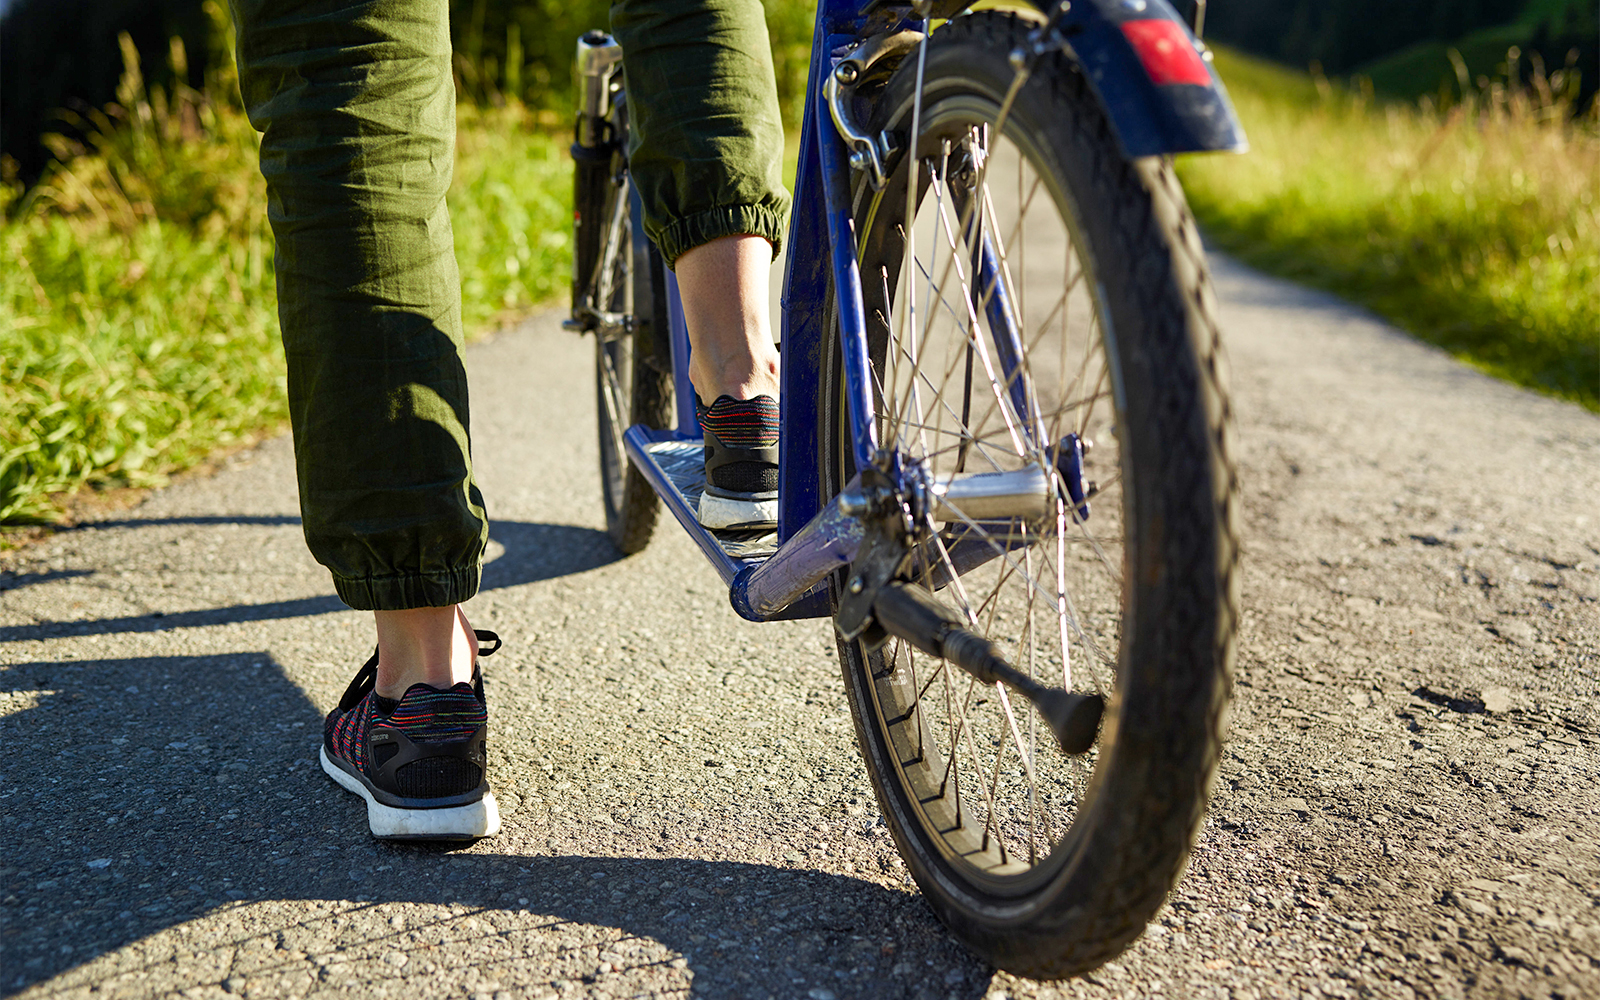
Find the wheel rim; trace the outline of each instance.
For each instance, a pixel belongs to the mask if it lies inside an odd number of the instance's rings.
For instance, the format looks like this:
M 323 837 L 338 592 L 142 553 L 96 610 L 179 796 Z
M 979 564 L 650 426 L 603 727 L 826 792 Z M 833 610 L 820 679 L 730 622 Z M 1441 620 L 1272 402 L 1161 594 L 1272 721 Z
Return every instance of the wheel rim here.
M 863 664 L 880 736 L 905 791 L 916 826 L 961 885 L 1002 899 L 1030 893 L 1057 872 L 1072 852 L 1070 827 L 1093 797 L 1096 766 L 1114 739 L 1116 669 L 1123 599 L 1124 484 L 1116 425 L 1117 378 L 1106 347 L 1110 337 L 1093 272 L 1065 192 L 1053 180 L 1048 151 L 1029 138 L 1038 131 L 1016 121 L 992 130 L 1002 98 L 968 94 L 925 103 L 916 160 L 920 186 L 910 255 L 886 256 L 905 227 L 906 162 L 888 187 L 867 205 L 867 240 L 879 236 L 880 273 L 862 273 L 869 315 L 883 316 L 871 339 L 880 440 L 934 475 L 1043 467 L 1060 486 L 1060 444 L 1070 433 L 1095 443 L 1084 469 L 1099 486 L 1082 521 L 1058 498 L 1056 517 L 1039 522 L 979 522 L 957 515 L 925 546 L 917 581 L 935 590 L 1020 669 L 1047 683 L 1104 695 L 1112 709 L 1098 746 L 1082 757 L 1066 758 L 1027 702 L 895 640 Z M 1008 298 L 1022 340 L 1023 362 L 1008 367 L 989 306 Z M 971 247 L 986 237 L 1003 263 L 1000 282 L 984 288 L 975 279 Z M 961 575 L 950 568 L 976 552 L 989 561 Z

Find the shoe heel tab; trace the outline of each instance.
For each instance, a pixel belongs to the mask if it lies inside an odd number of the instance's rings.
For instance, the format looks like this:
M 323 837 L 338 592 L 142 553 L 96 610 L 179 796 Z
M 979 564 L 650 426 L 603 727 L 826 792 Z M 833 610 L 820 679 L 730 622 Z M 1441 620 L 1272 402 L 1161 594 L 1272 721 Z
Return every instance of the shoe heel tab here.
M 376 670 L 379 659 L 379 650 L 375 647 L 373 654 L 358 671 L 342 697 L 339 706 L 339 712 L 347 712 L 353 709 L 367 693 L 371 692 L 375 686 Z
M 474 629 L 475 636 L 480 644 L 477 652 L 478 656 L 489 656 L 499 650 L 504 643 L 494 631 L 479 629 Z M 493 643 L 488 648 L 484 648 L 483 643 Z

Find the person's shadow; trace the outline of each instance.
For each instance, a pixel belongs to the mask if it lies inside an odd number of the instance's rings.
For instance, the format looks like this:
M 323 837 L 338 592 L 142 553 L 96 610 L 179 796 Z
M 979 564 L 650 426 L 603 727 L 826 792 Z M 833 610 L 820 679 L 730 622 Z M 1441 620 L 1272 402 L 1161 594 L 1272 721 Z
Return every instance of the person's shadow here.
M 451 939 L 461 943 L 455 962 L 479 962 L 471 942 L 490 934 L 495 966 L 519 968 L 535 998 L 550 995 L 549 982 L 573 977 L 608 995 L 637 980 L 703 997 L 974 998 L 983 994 L 991 972 L 955 944 L 919 897 L 859 879 L 812 870 L 671 857 L 670 846 L 639 842 L 636 857 L 518 856 L 377 843 L 367 836 L 363 803 L 332 785 L 314 761 L 321 719 L 315 708 L 267 653 L 23 663 L 0 668 L 0 692 L 12 711 L 0 723 L 0 740 L 6 748 L 0 869 L 5 917 L 0 992 L 10 994 L 58 975 L 61 988 L 137 981 L 140 990 L 168 993 L 215 984 L 252 995 L 277 995 L 310 974 L 327 981 L 335 971 L 358 990 L 452 966 Z M 402 932 L 391 927 L 392 903 L 436 904 L 421 912 L 446 943 L 421 945 L 414 922 Z M 597 954 L 553 941 L 614 927 Z M 532 818 L 513 812 L 502 836 L 514 839 Z M 512 564 L 507 579 L 538 570 Z M 413 992 L 437 992 L 424 981 Z
M 464 925 L 460 910 L 534 930 L 559 922 L 620 931 L 651 946 L 610 949 L 610 961 L 551 948 L 550 934 L 530 933 L 520 963 L 612 993 L 631 977 L 676 977 L 676 987 L 704 997 L 981 997 L 991 973 L 952 940 L 918 896 L 859 879 L 812 870 L 672 857 L 669 838 L 642 857 L 524 856 L 384 845 L 368 838 L 361 800 L 334 787 L 314 761 L 322 717 L 267 652 L 25 663 L 0 667 L 9 714 L 0 720 L 0 744 L 9 749 L 0 798 L 3 968 L 0 995 L 65 974 L 60 985 L 85 985 L 127 973 L 127 957 L 165 948 L 127 948 L 225 907 L 249 907 L 259 930 L 243 939 L 233 930 L 184 936 L 188 964 L 134 965 L 146 989 L 168 976 L 171 991 L 237 980 L 226 988 L 274 996 L 310 970 L 325 981 L 331 968 L 317 960 L 373 953 L 367 975 L 392 978 L 450 960 L 448 949 L 430 949 L 427 962 L 393 964 L 410 939 L 374 913 L 367 927 L 352 929 L 353 914 L 392 903 L 430 904 L 431 921 Z M 502 552 L 484 567 L 484 591 L 591 570 L 620 558 L 603 532 L 581 527 L 498 521 L 490 529 Z M 0 642 L 139 632 L 333 613 L 346 607 L 331 595 L 171 614 L 0 627 Z M 191 517 L 100 522 L 74 530 L 165 524 L 298 525 L 294 517 Z M 70 570 L 28 576 L 0 575 L 0 589 L 15 589 L 89 571 Z M 240 957 L 257 951 L 265 964 L 242 973 Z M 506 834 L 531 821 L 527 814 L 510 813 Z M 346 976 L 361 976 L 359 961 L 339 963 Z M 673 973 L 651 967 L 664 961 L 688 964 Z
M 622 558 L 603 531 L 576 526 L 508 521 L 491 522 L 491 538 L 504 552 L 485 565 L 481 591 L 510 587 L 594 569 Z M 173 629 L 281 619 L 347 611 L 347 606 L 331 593 L 302 599 L 237 605 L 186 612 L 0 626 L 0 643 L 79 636 L 166 631 Z M 266 526 L 298 525 L 301 519 L 291 516 L 193 516 L 92 522 L 68 530 L 81 531 L 177 524 L 236 524 Z M 61 578 L 94 576 L 92 570 L 64 570 L 37 574 L 0 574 L 0 592 L 15 590 Z

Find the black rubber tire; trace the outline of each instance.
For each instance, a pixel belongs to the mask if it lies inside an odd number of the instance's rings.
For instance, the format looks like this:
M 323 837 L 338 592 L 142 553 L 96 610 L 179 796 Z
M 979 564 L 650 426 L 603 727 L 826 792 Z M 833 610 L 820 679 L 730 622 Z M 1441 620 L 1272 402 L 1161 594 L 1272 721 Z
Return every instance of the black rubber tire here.
M 596 376 L 599 466 L 608 537 L 624 556 L 641 551 L 651 539 L 660 512 L 660 501 L 644 476 L 628 461 L 621 444 L 622 431 L 638 423 L 655 429 L 670 426 L 672 403 L 670 350 L 665 347 L 666 304 L 663 262 L 640 226 L 621 152 L 626 149 L 625 107 L 619 100 L 612 131 L 616 152 L 605 184 L 597 190 L 591 179 L 587 189 L 598 194 L 593 211 L 577 211 L 576 247 L 589 249 L 588 258 L 597 262 L 587 282 L 602 285 L 595 297 L 607 311 L 627 315 L 627 332 L 610 338 L 596 334 Z M 618 249 L 610 275 L 599 262 L 615 225 Z M 585 171 L 580 163 L 576 187 L 580 198 L 585 196 Z M 585 279 L 579 278 L 575 299 L 583 302 Z
M 1199 828 L 1220 751 L 1237 622 L 1236 470 L 1230 454 L 1231 417 L 1222 377 L 1214 297 L 1195 227 L 1169 163 L 1156 159 L 1128 163 L 1081 72 L 1062 55 L 1039 59 L 993 143 L 1007 136 L 1044 181 L 1089 279 L 1107 369 L 1121 472 L 1120 505 L 1100 515 L 1119 524 L 1122 573 L 1110 595 L 1120 633 L 1105 721 L 1070 827 L 1020 873 L 984 869 L 993 852 L 986 823 L 981 842 L 990 855 L 957 849 L 972 843 L 981 802 L 959 803 L 960 782 L 930 783 L 943 763 L 938 745 L 921 746 L 940 722 L 908 670 L 859 645 L 841 641 L 841 662 L 861 749 L 883 812 L 912 876 L 951 931 L 979 956 L 1017 975 L 1048 979 L 1079 975 L 1112 959 L 1137 938 L 1180 876 Z M 922 155 L 944 109 L 999 106 L 1015 76 L 1008 59 L 1035 23 L 1023 15 L 982 11 L 950 21 L 927 42 L 920 140 L 909 142 L 918 56 L 911 52 L 875 98 L 868 133 L 889 132 Z M 882 193 L 862 182 L 856 195 L 856 228 L 874 364 L 884 365 L 904 240 L 906 160 L 903 153 Z M 828 344 L 821 381 L 823 495 L 835 494 L 852 474 L 836 344 Z M 834 581 L 835 609 L 844 575 Z M 1070 642 L 1062 625 L 1062 660 Z M 1033 764 L 1050 764 L 1041 748 Z

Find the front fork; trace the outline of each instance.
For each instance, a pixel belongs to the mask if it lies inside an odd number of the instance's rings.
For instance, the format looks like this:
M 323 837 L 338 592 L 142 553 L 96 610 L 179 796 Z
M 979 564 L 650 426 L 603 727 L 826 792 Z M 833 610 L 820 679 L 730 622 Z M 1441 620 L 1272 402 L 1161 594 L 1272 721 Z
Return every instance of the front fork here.
M 732 582 L 729 599 L 740 616 L 757 621 L 771 620 L 792 603 L 818 588 L 828 576 L 848 566 L 835 623 L 842 637 L 877 651 L 892 635 L 952 663 L 986 683 L 1005 683 L 1036 705 L 1068 753 L 1083 753 L 1092 745 L 1103 709 L 1102 699 L 1045 687 L 1008 665 L 992 643 L 968 629 L 965 619 L 938 601 L 927 588 L 908 584 L 914 565 L 929 566 L 935 542 L 940 554 L 936 569 L 916 574 L 935 589 L 961 573 L 1026 544 L 1029 532 L 1014 533 L 1008 525 L 1055 518 L 1062 502 L 1074 523 L 1088 517 L 1091 487 L 1083 481 L 1082 444 L 1075 435 L 1035 452 L 1048 459 L 1015 471 L 933 477 L 919 463 L 904 464 L 896 451 L 878 447 L 852 215 L 850 169 L 864 172 L 875 187 L 884 184 L 886 161 L 898 152 L 893 137 L 866 136 L 851 120 L 845 95 L 884 56 L 904 57 L 924 40 L 922 34 L 908 31 L 867 41 L 835 65 L 825 83 L 825 104 L 813 109 L 830 245 L 852 456 L 860 473 L 766 562 L 744 568 Z M 1036 412 L 1020 374 L 1022 348 L 995 246 L 983 229 L 979 200 L 974 197 L 962 217 L 973 233 L 973 306 L 990 321 L 999 362 L 1009 387 L 1007 403 L 1017 416 Z M 972 534 L 947 546 L 937 535 L 937 523 L 962 522 Z M 984 524 L 1006 523 L 998 538 Z M 1038 447 L 1044 445 L 1031 428 L 1021 428 Z
M 580 97 L 571 152 L 574 162 L 574 234 L 572 285 L 572 315 L 566 326 L 585 332 L 606 325 L 608 303 L 596 301 L 600 284 L 597 278 L 607 251 L 606 236 L 615 230 L 603 217 L 607 206 L 620 207 L 622 200 L 613 196 L 617 184 L 620 144 L 611 120 L 620 83 L 621 48 L 609 35 L 597 30 L 584 34 L 577 43 L 574 80 Z

